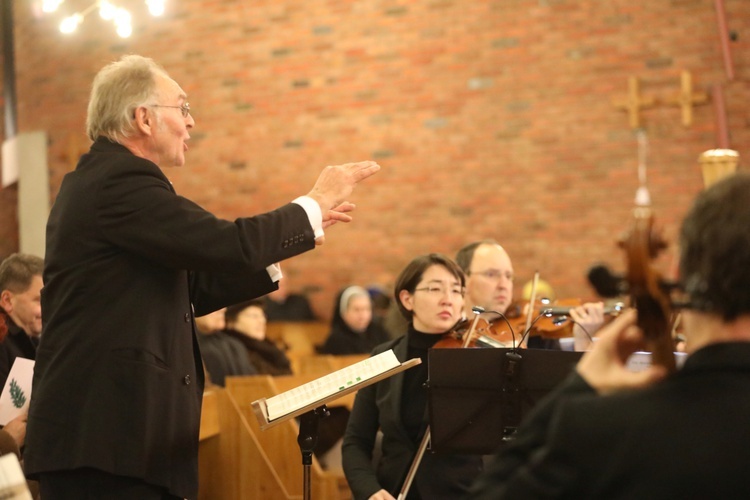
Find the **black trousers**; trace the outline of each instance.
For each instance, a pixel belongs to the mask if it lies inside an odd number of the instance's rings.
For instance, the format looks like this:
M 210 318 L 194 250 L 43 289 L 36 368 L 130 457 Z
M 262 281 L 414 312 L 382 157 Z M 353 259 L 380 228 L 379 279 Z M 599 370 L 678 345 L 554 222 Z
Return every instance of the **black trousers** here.
M 181 498 L 170 494 L 165 487 L 148 484 L 142 479 L 116 475 L 91 468 L 82 468 L 73 470 L 43 473 L 39 474 L 40 496 L 45 500 L 182 500 Z

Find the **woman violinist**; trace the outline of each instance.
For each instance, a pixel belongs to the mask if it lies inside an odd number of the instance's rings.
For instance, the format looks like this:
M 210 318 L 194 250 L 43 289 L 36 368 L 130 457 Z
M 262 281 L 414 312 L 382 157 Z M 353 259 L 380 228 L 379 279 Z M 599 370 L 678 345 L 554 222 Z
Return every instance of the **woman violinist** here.
M 428 372 L 428 350 L 461 319 L 465 282 L 464 273 L 451 259 L 439 254 L 428 254 L 416 258 L 410 262 L 397 279 L 394 295 L 399 309 L 410 322 L 406 335 L 378 346 L 372 353 L 376 354 L 392 349 L 401 362 L 417 357 L 422 358 L 422 364 L 360 390 L 357 394 L 345 435 L 342 449 L 344 472 L 355 499 L 390 500 L 395 498 L 406 476 L 427 425 L 427 392 L 424 386 Z M 438 499 L 450 499 L 462 497 L 483 468 L 480 456 L 436 455 L 427 453 L 423 456 L 407 498 Z M 372 465 L 376 439 L 379 429 L 382 433 L 380 458 Z

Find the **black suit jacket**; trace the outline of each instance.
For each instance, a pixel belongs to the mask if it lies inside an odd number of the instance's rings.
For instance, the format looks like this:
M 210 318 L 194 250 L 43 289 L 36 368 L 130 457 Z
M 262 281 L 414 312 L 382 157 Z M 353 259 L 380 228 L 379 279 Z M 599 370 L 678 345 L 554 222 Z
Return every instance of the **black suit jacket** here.
M 100 137 L 80 161 L 75 171 L 66 175 L 48 220 L 42 305 L 44 336 L 37 353 L 25 454 L 27 474 L 90 467 L 167 487 L 174 496 L 196 498 L 198 434 L 204 378 L 192 317 L 265 294 L 276 288 L 265 270 L 266 266 L 314 248 L 314 235 L 304 210 L 294 203 L 259 216 L 228 221 L 218 219 L 194 203 L 175 194 L 169 180 L 154 163 L 133 155 L 125 148 Z
M 550 498 L 573 499 L 742 499 L 750 497 L 750 479 L 744 472 L 750 459 L 750 343 L 728 343 L 710 345 L 692 354 L 678 374 L 646 390 L 603 397 L 596 395 L 580 376 L 574 374 L 554 393 L 538 406 L 520 430 L 515 442 L 503 449 L 474 486 L 472 499 L 533 499 Z
M 399 493 L 418 446 L 410 437 L 401 417 L 402 413 L 401 405 L 404 379 L 404 371 L 393 376 L 359 390 L 349 419 L 342 446 L 343 466 L 348 483 L 356 500 L 366 499 L 381 489 L 386 489 L 395 497 Z M 409 498 L 436 499 L 455 499 L 465 492 L 481 470 L 481 458 L 456 455 L 436 455 L 426 452 L 421 462 L 409 493 Z M 379 346 L 373 351 L 373 355 L 392 349 L 401 363 L 407 360 L 408 346 L 407 335 Z M 381 456 L 376 467 L 371 463 L 378 429 L 382 430 Z

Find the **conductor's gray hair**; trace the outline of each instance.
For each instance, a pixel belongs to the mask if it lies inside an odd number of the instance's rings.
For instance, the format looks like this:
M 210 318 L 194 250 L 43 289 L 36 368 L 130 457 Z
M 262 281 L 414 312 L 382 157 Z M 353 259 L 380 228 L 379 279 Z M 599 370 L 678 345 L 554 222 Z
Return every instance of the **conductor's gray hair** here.
M 118 143 L 133 136 L 136 130 L 135 123 L 135 110 L 155 98 L 157 75 L 169 77 L 165 70 L 151 59 L 137 55 L 126 55 L 119 60 L 109 64 L 100 70 L 93 82 L 87 113 L 87 135 L 93 141 L 102 136 Z

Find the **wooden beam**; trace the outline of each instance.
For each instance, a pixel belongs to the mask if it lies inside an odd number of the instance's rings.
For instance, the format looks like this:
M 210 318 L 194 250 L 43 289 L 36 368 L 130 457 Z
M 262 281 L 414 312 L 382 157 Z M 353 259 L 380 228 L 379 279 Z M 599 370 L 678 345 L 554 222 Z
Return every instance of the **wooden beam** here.
M 729 36 L 726 17 L 726 10 L 724 4 L 724 0 L 715 0 L 715 5 L 717 17 L 717 21 L 722 53 L 726 74 L 729 81 L 733 80 L 735 75 L 733 62 L 731 54 Z

